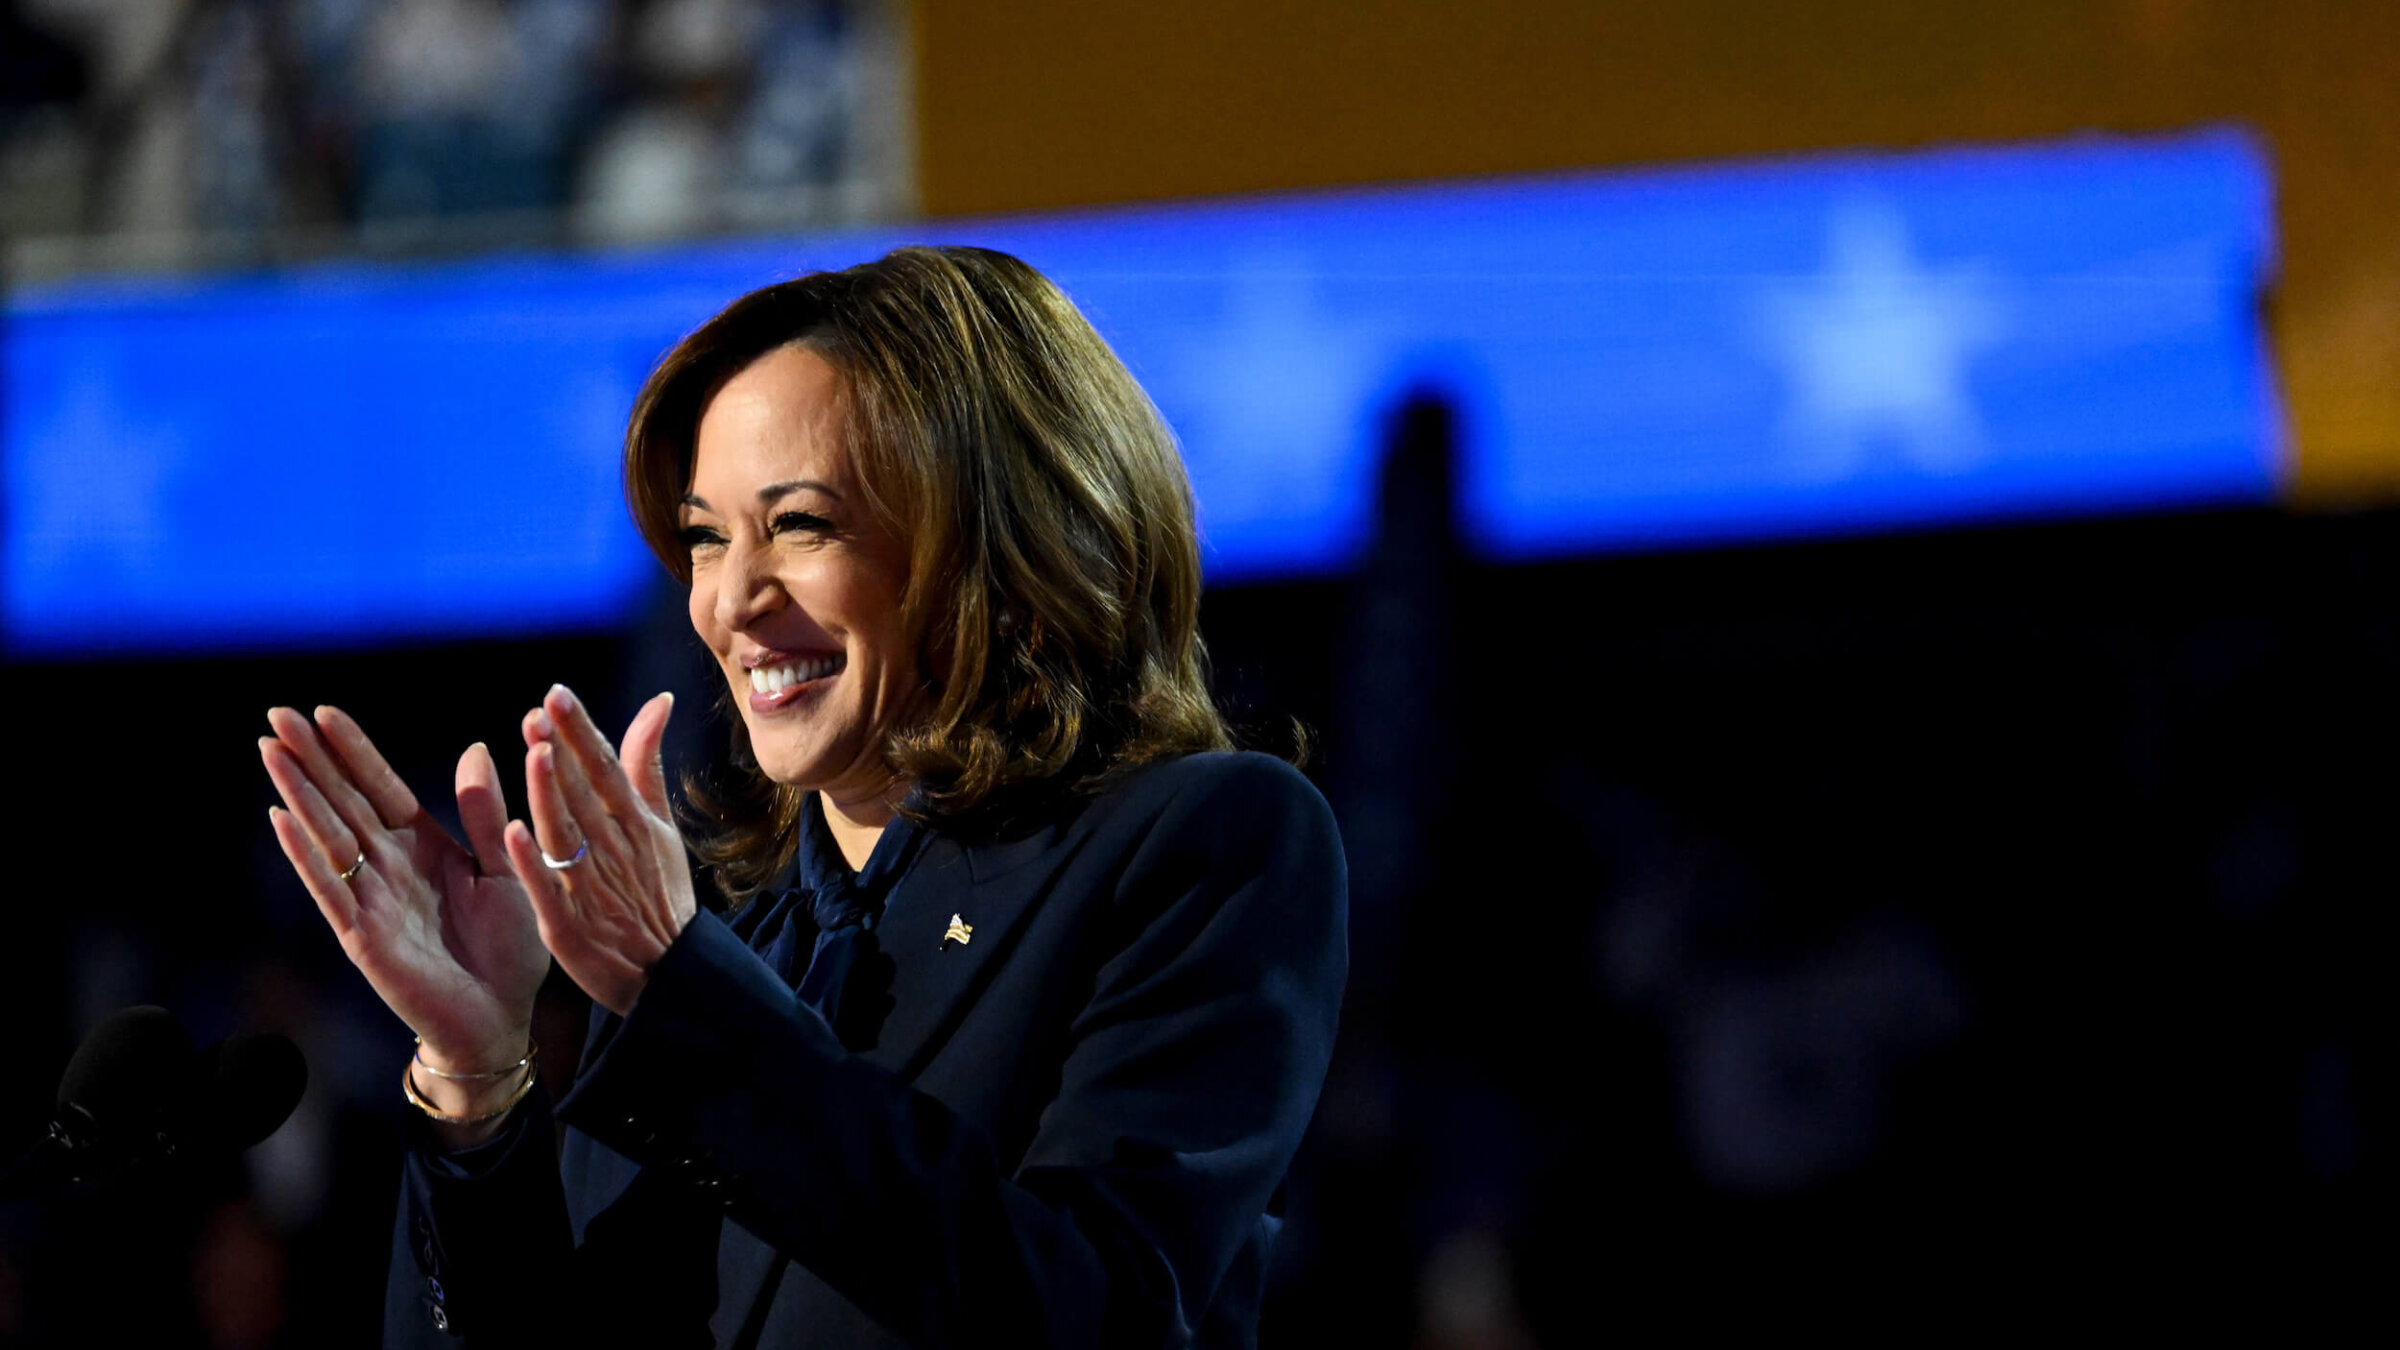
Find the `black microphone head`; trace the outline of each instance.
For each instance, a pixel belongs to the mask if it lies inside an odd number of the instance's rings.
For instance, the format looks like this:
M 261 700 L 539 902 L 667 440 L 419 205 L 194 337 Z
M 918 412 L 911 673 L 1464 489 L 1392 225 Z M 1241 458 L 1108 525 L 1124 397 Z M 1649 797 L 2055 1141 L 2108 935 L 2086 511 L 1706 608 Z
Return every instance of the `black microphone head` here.
M 180 1022 L 163 1008 L 145 1005 L 124 1009 L 107 1018 L 84 1039 L 67 1066 L 59 1088 L 60 1121 L 67 1122 L 80 1115 L 94 1134 L 117 1134 L 148 1129 L 168 1113 L 179 1088 L 187 1082 L 194 1062 L 190 1038 Z
M 213 1144 L 242 1150 L 268 1137 L 289 1117 L 306 1089 L 307 1071 L 304 1058 L 293 1040 L 275 1033 L 241 1032 L 215 1044 L 203 1054 L 199 1068 L 199 1089 L 203 1099 L 197 1125 Z

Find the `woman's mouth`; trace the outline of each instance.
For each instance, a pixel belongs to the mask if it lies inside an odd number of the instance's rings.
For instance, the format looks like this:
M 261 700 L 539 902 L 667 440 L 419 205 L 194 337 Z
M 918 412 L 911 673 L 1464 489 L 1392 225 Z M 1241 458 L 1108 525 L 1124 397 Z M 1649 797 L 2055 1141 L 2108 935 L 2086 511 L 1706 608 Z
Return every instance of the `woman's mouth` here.
M 747 672 L 750 684 L 749 705 L 754 711 L 766 712 L 785 707 L 819 689 L 846 667 L 846 654 L 835 653 L 825 656 L 794 658 L 771 665 L 751 668 Z

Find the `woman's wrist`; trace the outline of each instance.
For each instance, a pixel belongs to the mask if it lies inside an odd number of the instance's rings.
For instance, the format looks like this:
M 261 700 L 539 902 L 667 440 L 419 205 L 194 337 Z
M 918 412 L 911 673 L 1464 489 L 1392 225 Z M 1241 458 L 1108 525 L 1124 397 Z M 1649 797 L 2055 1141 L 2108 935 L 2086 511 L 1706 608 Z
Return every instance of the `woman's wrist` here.
M 408 1065 L 403 1084 L 410 1102 L 427 1115 L 435 1137 L 447 1151 L 455 1151 L 487 1141 L 504 1129 L 508 1115 L 531 1087 L 536 1077 L 535 1051 L 528 1028 L 493 1044 L 461 1053 L 452 1053 L 433 1043 L 420 1040 Z
M 532 1052 L 532 1032 L 529 1020 L 487 1038 L 464 1041 L 416 1037 L 414 1057 L 421 1070 L 420 1081 L 433 1078 L 466 1079 L 506 1078 Z
M 490 1083 L 513 1079 L 530 1066 L 538 1052 L 528 1031 L 520 1041 L 513 1038 L 503 1044 L 523 1044 L 523 1053 L 511 1061 L 486 1070 L 459 1067 L 464 1064 L 496 1061 L 506 1052 L 495 1053 L 489 1052 L 461 1057 L 443 1055 L 437 1051 L 430 1053 L 422 1038 L 417 1039 L 413 1063 L 429 1077 L 453 1082 Z

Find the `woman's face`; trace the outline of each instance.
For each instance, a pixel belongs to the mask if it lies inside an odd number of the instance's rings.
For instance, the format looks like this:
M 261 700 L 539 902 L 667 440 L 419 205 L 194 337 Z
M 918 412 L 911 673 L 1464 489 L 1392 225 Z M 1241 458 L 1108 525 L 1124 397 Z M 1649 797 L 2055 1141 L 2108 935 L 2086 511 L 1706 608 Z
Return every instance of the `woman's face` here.
M 868 511 L 845 436 L 846 392 L 832 365 L 805 348 L 782 348 L 763 356 L 728 382 L 707 406 L 698 427 L 692 480 L 682 503 L 681 521 L 692 564 L 690 618 L 729 682 L 762 771 L 779 783 L 822 790 L 839 803 L 884 797 L 894 784 L 880 753 L 883 736 L 911 709 L 921 687 L 913 650 L 900 618 L 909 550 Z

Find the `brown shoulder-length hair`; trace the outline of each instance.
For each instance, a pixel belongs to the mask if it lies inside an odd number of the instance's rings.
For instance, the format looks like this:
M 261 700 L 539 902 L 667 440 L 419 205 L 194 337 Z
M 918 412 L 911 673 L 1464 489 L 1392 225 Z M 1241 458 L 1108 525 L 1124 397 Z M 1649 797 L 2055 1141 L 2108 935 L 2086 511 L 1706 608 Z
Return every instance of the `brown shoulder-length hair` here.
M 1197 620 L 1202 578 L 1190 488 L 1170 430 L 1129 371 L 1068 298 L 1036 269 L 1005 253 L 968 247 L 905 247 L 862 266 L 800 277 L 744 295 L 679 343 L 654 369 L 636 401 L 627 432 L 624 473 L 631 511 L 651 549 L 683 583 L 692 579 L 678 511 L 691 480 L 698 421 L 727 380 L 773 349 L 800 344 L 824 356 L 846 383 L 849 445 L 869 509 L 910 548 L 902 615 L 927 682 L 921 718 L 890 731 L 882 751 L 897 775 L 918 785 L 912 809 L 939 820 L 996 816 L 1042 792 L 1093 792 L 1126 767 L 1229 744 L 1228 730 L 1208 690 Z M 687 781 L 695 848 L 730 899 L 744 899 L 775 879 L 796 849 L 801 790 L 766 779 L 734 717 L 733 783 Z

